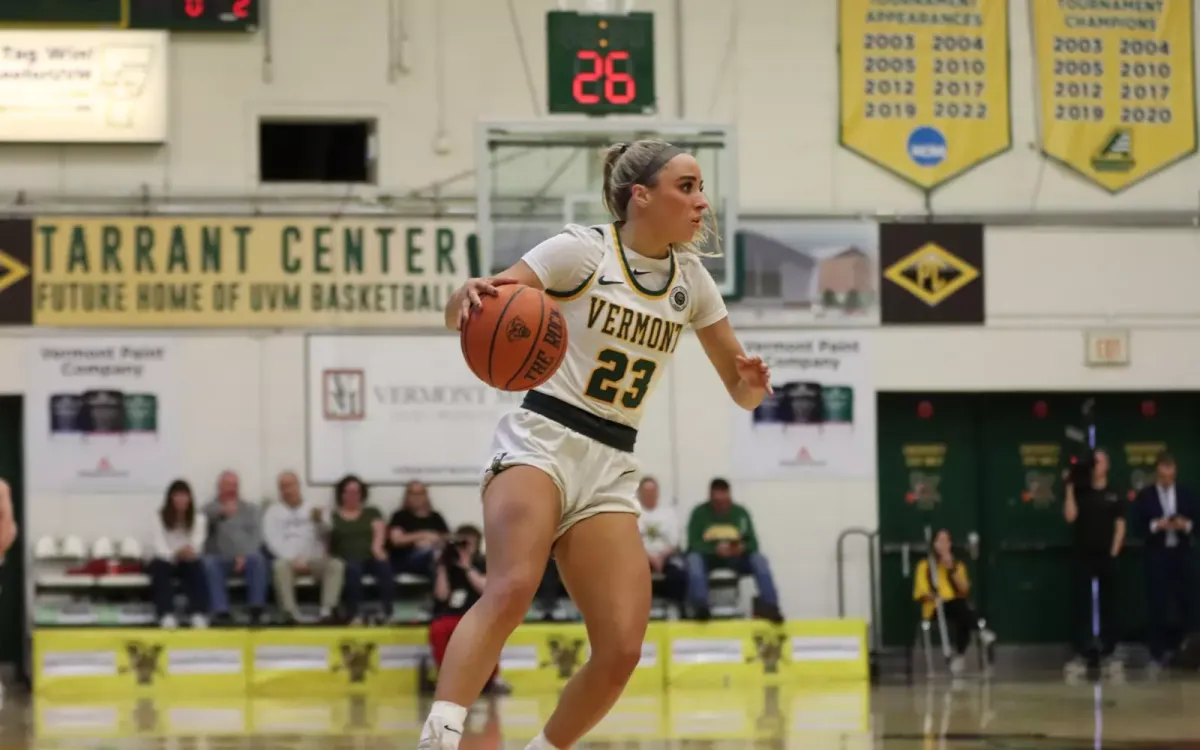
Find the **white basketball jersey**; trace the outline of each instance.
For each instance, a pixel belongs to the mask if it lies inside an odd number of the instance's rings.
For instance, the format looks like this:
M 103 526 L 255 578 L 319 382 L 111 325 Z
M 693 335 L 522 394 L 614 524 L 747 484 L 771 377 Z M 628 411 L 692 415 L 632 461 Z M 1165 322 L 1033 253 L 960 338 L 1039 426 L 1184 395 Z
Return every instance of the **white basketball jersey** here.
M 726 317 L 725 304 L 711 276 L 696 257 L 682 252 L 663 259 L 648 258 L 622 246 L 615 225 L 588 227 L 569 225 L 564 232 L 530 250 L 524 258 L 541 280 L 549 295 L 557 300 L 567 323 L 568 345 L 566 357 L 556 375 L 536 390 L 615 422 L 637 428 L 647 399 L 663 378 L 687 325 L 702 329 Z

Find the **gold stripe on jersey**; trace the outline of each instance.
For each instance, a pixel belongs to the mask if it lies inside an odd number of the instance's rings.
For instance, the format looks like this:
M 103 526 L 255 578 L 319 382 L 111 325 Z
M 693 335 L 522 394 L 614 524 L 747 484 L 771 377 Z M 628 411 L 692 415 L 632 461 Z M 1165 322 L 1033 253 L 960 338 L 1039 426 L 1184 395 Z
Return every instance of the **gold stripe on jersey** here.
M 673 353 L 679 342 L 684 325 L 666 320 L 653 315 L 626 308 L 610 301 L 593 296 L 590 300 L 587 325 L 589 329 L 598 329 L 602 333 L 628 343 L 665 353 Z
M 622 270 L 626 280 L 632 289 L 640 295 L 649 299 L 662 299 L 668 292 L 675 280 L 677 270 L 675 257 L 673 252 L 670 253 L 670 266 L 666 283 L 661 290 L 656 291 L 648 289 L 640 284 L 629 266 L 619 234 L 619 228 L 617 224 L 613 224 L 611 233 L 615 251 L 619 259 Z
M 547 295 L 558 301 L 563 302 L 571 301 L 579 298 L 587 291 L 597 272 L 593 272 L 578 286 L 572 290 L 564 291 L 559 291 L 547 289 L 544 291 Z

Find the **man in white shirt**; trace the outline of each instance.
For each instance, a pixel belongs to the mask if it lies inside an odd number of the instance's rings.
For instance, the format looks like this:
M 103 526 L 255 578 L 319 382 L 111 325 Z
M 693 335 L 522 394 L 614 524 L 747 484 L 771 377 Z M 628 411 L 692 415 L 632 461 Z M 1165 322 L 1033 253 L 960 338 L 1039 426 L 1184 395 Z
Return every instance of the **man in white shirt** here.
M 295 591 L 296 576 L 311 575 L 320 579 L 320 616 L 323 624 L 333 624 L 333 611 L 340 600 L 344 578 L 344 565 L 341 560 L 328 556 L 322 532 L 322 515 L 320 509 L 305 503 L 301 495 L 298 477 L 293 472 L 285 471 L 278 476 L 280 502 L 270 504 L 263 517 L 263 529 L 264 541 L 273 558 L 273 577 L 278 605 L 290 625 L 300 620 Z
M 1168 662 L 1183 640 L 1196 626 L 1195 597 L 1190 558 L 1195 514 L 1198 510 L 1195 497 L 1188 489 L 1178 484 L 1176 463 L 1171 453 L 1163 452 L 1157 457 L 1155 482 L 1143 488 L 1136 497 L 1135 506 L 1143 532 L 1147 532 L 1145 554 L 1147 569 L 1148 616 L 1150 628 L 1149 645 L 1153 661 L 1161 666 Z M 1177 613 L 1177 628 L 1170 627 L 1173 608 Z
M 651 570 L 656 578 L 661 574 L 661 579 L 655 581 L 655 587 L 665 598 L 682 606 L 686 593 L 686 566 L 679 549 L 681 537 L 681 527 L 673 507 L 660 505 L 658 482 L 652 476 L 645 476 L 640 482 L 637 493 L 642 509 L 642 514 L 639 519 L 639 527 Z

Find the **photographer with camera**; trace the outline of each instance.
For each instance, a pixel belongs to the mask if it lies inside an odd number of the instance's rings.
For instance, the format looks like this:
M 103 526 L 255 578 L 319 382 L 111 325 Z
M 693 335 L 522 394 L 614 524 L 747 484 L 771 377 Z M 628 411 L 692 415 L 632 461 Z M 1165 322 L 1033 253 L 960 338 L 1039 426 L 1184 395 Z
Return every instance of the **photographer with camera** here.
M 1072 604 L 1076 655 L 1067 666 L 1068 673 L 1080 674 L 1085 672 L 1091 657 L 1098 657 L 1107 671 L 1117 671 L 1122 666 L 1113 659 L 1117 638 L 1115 575 L 1116 560 L 1122 548 L 1125 536 L 1124 504 L 1118 494 L 1108 486 L 1109 456 L 1103 449 L 1095 449 L 1074 464 L 1065 474 L 1064 518 L 1073 528 L 1073 561 Z M 1095 581 L 1099 613 L 1099 634 L 1093 634 L 1093 581 Z
M 486 584 L 486 560 L 479 550 L 482 537 L 481 531 L 473 525 L 462 525 L 449 537 L 436 562 L 433 590 L 434 610 L 429 632 L 429 638 L 432 655 L 439 670 L 452 634 L 464 615 L 479 599 Z M 509 692 L 508 685 L 499 677 L 497 665 L 484 692 L 505 693 Z

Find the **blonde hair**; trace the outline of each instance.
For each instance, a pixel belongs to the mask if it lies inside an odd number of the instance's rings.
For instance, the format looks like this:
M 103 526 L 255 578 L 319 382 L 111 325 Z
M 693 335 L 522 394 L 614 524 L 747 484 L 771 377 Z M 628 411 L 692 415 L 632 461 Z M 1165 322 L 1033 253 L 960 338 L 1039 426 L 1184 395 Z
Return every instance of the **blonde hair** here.
M 649 188 L 657 184 L 658 174 L 665 162 L 654 173 L 647 175 L 643 174 L 663 152 L 674 147 L 666 141 L 655 139 L 644 139 L 629 143 L 618 143 L 610 147 L 605 156 L 603 174 L 603 204 L 616 220 L 623 222 L 628 219 L 628 210 L 634 184 L 642 184 Z M 671 245 L 671 251 L 686 252 L 705 257 L 721 257 L 720 240 L 715 213 L 710 208 L 701 226 L 690 241 Z M 706 252 L 701 248 L 710 239 L 715 240 L 716 252 Z

